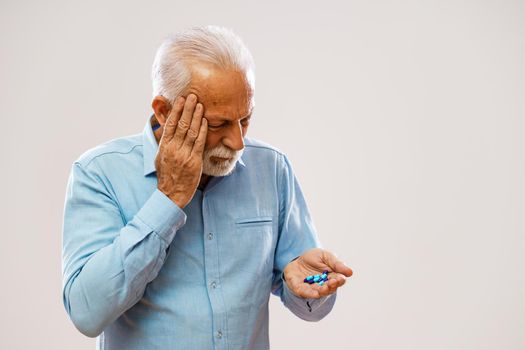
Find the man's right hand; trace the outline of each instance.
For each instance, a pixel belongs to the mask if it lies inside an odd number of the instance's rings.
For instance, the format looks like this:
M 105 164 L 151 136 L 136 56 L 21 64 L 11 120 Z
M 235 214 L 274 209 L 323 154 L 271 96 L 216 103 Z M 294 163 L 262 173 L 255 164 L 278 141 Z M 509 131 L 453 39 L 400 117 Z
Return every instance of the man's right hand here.
M 203 107 L 201 103 L 197 103 L 197 96 L 191 93 L 187 98 L 181 97 L 177 98 L 166 121 L 159 145 L 159 150 L 155 162 L 159 189 L 182 209 L 190 202 L 194 195 L 200 180 L 202 173 L 203 153 L 206 140 L 207 128 L 207 120 L 203 117 Z

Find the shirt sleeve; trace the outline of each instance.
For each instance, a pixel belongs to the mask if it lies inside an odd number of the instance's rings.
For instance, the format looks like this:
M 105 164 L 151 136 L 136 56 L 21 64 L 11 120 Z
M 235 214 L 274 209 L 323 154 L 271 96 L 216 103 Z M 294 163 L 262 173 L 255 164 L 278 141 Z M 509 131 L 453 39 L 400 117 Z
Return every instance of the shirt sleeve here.
M 115 201 L 101 179 L 95 163 L 91 162 L 87 171 L 78 163 L 74 164 L 69 178 L 66 195 L 62 240 L 62 250 L 63 300 L 65 308 L 77 329 L 87 336 L 94 337 L 102 333 L 105 327 L 140 300 L 148 283 L 156 278 L 165 260 L 169 246 L 179 228 L 185 224 L 186 216 L 182 210 L 160 191 L 156 189 L 135 216 L 126 224 Z
M 288 263 L 308 250 L 314 248 L 321 247 L 316 231 L 303 194 L 287 157 L 282 154 L 280 169 L 278 177 L 278 186 L 280 194 L 279 203 L 279 236 L 275 253 L 272 289 L 273 294 L 280 297 L 284 305 L 297 316 L 308 321 L 318 321 L 326 316 L 332 310 L 336 297 L 336 293 L 316 299 L 304 299 L 293 294 L 282 277 L 284 269 Z

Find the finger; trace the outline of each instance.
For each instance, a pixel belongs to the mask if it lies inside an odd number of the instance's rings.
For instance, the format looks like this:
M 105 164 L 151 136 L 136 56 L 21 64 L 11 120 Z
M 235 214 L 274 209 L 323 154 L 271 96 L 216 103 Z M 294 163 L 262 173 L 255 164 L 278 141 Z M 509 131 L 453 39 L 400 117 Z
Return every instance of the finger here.
M 186 134 L 189 129 L 191 122 L 196 103 L 197 99 L 196 95 L 191 94 L 187 97 L 182 114 L 176 125 L 175 134 L 174 138 L 176 143 L 177 147 L 179 147 L 183 144 Z
M 200 133 L 200 129 L 203 111 L 203 107 L 201 103 L 197 103 L 193 115 L 190 126 L 186 134 L 184 142 L 184 146 L 191 150 L 193 149 L 194 143 Z
M 345 283 L 345 279 L 341 280 L 331 279 L 333 280 L 326 281 L 324 285 L 319 288 L 319 292 L 320 296 L 326 296 L 332 294 L 334 294 L 337 290 L 339 288 Z
M 323 297 L 333 294 L 336 292 L 337 288 L 328 288 L 330 287 L 326 284 L 324 285 L 323 285 L 319 291 L 320 296 Z
M 333 273 L 329 274 L 327 283 L 332 284 L 333 282 L 334 286 L 336 283 L 338 287 L 342 286 L 346 282 L 346 278 L 348 278 L 342 274 L 336 273 Z
M 199 134 L 197 138 L 194 143 L 194 145 L 192 151 L 192 155 L 193 155 L 201 159 L 202 159 L 205 145 L 206 141 L 206 137 L 208 128 L 208 123 L 206 118 L 202 118 Z
M 329 292 L 329 294 L 335 293 L 337 289 L 343 286 L 346 282 L 346 278 L 345 276 L 341 274 L 334 273 L 330 275 L 328 281 L 324 284 L 326 285 Z
M 327 251 L 323 251 L 323 259 L 325 263 L 329 266 L 332 271 L 343 274 L 344 276 L 348 277 L 352 276 L 353 272 L 351 268 L 347 266 L 333 254 Z
M 177 123 L 180 115 L 183 109 L 185 100 L 184 97 L 180 96 L 176 100 L 173 107 L 170 112 L 168 117 L 165 123 L 163 133 L 161 137 L 168 141 L 172 139 L 174 135 Z

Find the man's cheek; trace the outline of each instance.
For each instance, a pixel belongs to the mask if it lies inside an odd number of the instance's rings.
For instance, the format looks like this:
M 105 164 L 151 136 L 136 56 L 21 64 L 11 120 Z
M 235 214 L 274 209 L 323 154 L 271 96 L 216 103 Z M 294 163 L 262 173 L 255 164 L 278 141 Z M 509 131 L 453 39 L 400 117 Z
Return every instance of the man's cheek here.
M 208 134 L 206 138 L 205 146 L 204 147 L 204 151 L 206 151 L 210 149 L 214 148 L 216 142 L 215 137 L 209 134 Z

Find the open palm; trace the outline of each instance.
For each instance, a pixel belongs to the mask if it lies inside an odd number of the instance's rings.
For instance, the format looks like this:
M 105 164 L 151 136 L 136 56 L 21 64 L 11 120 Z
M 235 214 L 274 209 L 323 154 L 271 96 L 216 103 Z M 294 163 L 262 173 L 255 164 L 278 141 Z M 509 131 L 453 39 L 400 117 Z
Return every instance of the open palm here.
M 296 295 L 303 298 L 311 298 L 316 299 L 333 293 L 346 282 L 346 277 L 350 277 L 354 272 L 333 254 L 325 250 L 319 248 L 315 248 L 306 252 L 298 258 L 287 265 L 284 270 L 285 281 L 289 289 Z M 320 274 L 324 271 L 328 271 L 328 280 L 325 284 L 321 286 L 316 283 L 310 284 L 304 282 L 305 278 L 310 275 Z

